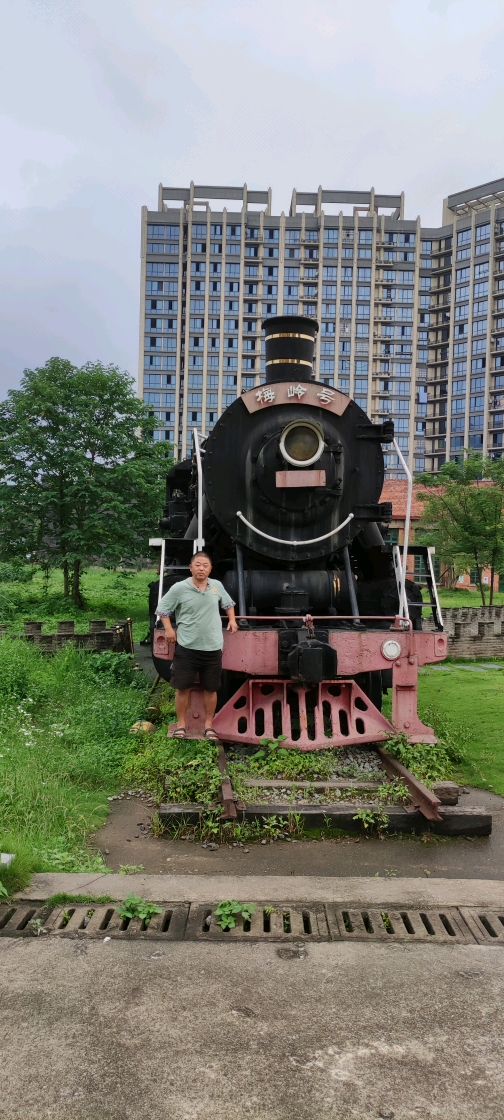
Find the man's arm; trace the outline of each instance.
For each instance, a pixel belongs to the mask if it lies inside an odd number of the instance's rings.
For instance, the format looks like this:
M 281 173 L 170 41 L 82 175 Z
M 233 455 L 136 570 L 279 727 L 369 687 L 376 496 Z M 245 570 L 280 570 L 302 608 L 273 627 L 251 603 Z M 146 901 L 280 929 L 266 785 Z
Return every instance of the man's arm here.
M 165 636 L 168 641 L 176 641 L 176 632 L 169 617 L 171 612 L 175 611 L 177 604 L 177 595 L 174 587 L 161 599 L 156 613 L 158 618 L 160 618 L 164 628 Z
M 226 613 L 228 617 L 228 623 L 227 630 L 233 632 L 231 633 L 236 633 L 238 629 L 238 625 L 235 616 L 235 612 L 234 605 L 226 609 Z

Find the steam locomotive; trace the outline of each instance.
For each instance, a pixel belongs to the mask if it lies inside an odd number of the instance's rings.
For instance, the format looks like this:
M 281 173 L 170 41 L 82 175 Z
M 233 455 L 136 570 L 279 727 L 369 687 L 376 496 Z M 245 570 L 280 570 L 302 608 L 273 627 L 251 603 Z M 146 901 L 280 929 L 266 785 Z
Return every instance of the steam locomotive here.
M 391 516 L 391 505 L 379 502 L 385 473 L 382 446 L 395 440 L 392 421 L 373 424 L 361 408 L 345 394 L 313 378 L 313 354 L 318 325 L 312 318 L 276 316 L 263 321 L 266 344 L 266 382 L 244 393 L 226 409 L 205 441 L 195 432 L 195 455 L 173 466 L 167 477 L 166 504 L 161 522 L 163 580 L 153 588 L 152 609 L 163 591 L 189 574 L 188 563 L 195 548 L 205 547 L 212 557 L 213 571 L 238 605 L 239 633 L 225 633 L 222 686 L 214 726 L 222 740 L 256 745 L 265 736 L 284 736 L 284 746 L 306 750 L 378 741 L 401 730 L 413 741 L 435 742 L 433 732 L 417 716 L 417 667 L 446 657 L 446 637 L 442 630 L 422 632 L 420 588 L 406 578 L 407 541 L 402 559 L 384 540 L 383 528 Z M 172 652 L 160 628 L 153 628 L 153 661 L 160 675 L 169 680 Z M 187 730 L 197 735 L 202 717 L 201 695 L 193 688 Z M 392 687 L 392 719 L 382 714 L 382 694 Z

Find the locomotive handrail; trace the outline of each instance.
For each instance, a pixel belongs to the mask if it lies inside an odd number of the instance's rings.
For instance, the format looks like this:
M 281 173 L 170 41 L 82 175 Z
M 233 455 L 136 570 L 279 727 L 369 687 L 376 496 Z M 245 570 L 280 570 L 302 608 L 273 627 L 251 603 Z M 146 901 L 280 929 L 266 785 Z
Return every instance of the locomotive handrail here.
M 197 537 L 195 542 L 194 551 L 198 551 L 204 548 L 205 542 L 203 536 L 203 479 L 201 457 L 201 450 L 199 442 L 199 433 L 195 427 L 193 433 L 196 457 L 198 482 L 198 499 L 197 522 Z
M 296 541 L 291 541 L 277 538 L 266 533 L 252 525 L 239 510 L 237 512 L 237 517 L 254 532 L 263 537 L 275 543 L 297 547 L 318 543 L 336 534 L 342 529 L 354 518 L 354 514 L 350 513 L 348 517 L 338 526 L 324 535 L 310 540 Z
M 294 620 L 299 620 L 304 621 L 305 616 L 269 615 L 269 616 L 238 614 L 235 618 L 245 618 L 258 621 L 272 620 L 279 622 Z M 311 617 L 315 620 L 330 619 L 340 621 L 354 621 L 354 615 L 345 616 L 341 615 L 314 615 Z M 395 615 L 385 616 L 383 615 L 371 616 L 359 615 L 360 619 L 387 621 L 394 620 L 398 617 Z
M 409 611 L 406 593 L 406 580 L 409 536 L 411 512 L 412 500 L 413 480 L 412 475 L 409 469 L 396 439 L 394 439 L 394 447 L 407 478 L 408 485 L 406 511 L 404 530 L 403 547 L 403 558 L 401 568 L 401 582 L 399 600 L 399 614 L 409 620 Z

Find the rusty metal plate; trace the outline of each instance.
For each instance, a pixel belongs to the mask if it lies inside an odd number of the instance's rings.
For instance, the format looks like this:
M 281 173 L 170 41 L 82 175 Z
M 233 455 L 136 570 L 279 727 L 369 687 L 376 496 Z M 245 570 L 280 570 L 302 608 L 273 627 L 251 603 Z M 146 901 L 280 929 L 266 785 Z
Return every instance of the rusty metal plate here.
M 326 471 L 322 469 L 314 470 L 297 470 L 293 471 L 285 470 L 276 472 L 276 488 L 282 488 L 319 487 L 326 487 Z

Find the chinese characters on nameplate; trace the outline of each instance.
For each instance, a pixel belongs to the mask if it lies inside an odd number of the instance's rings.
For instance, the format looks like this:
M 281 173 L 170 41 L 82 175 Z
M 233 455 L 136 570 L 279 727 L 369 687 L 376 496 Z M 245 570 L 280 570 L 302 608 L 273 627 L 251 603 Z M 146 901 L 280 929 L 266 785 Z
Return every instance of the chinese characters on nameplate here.
M 276 398 L 276 392 L 271 387 L 267 386 L 260 389 L 256 393 L 256 398 L 259 403 L 273 403 Z
M 334 391 L 329 389 L 328 387 L 324 387 L 321 391 L 317 392 L 317 398 L 324 404 L 329 404 L 333 402 L 335 395 Z
M 338 415 L 342 415 L 350 402 L 349 397 L 332 388 L 317 382 L 276 382 L 272 384 L 264 384 L 243 394 L 242 399 L 248 411 L 253 412 L 272 405 L 294 404 L 299 403 L 316 407 L 322 407 L 331 411 Z

